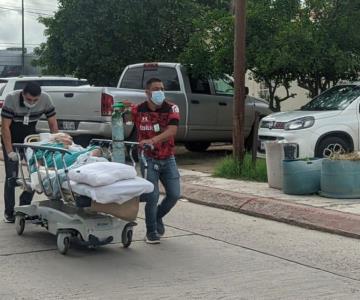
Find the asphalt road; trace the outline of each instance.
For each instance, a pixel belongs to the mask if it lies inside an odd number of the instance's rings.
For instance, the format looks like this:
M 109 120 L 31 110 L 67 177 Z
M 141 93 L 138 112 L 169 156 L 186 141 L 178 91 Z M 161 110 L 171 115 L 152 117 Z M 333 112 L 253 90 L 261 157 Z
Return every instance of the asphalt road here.
M 144 231 L 142 207 L 135 233 L 135 240 L 129 249 L 124 249 L 118 244 L 109 245 L 95 250 L 84 249 L 78 246 L 70 249 L 67 256 L 63 256 L 57 252 L 55 238 L 44 230 L 33 225 L 28 225 L 23 236 L 17 236 L 13 225 L 0 222 L 0 299 L 157 299 L 360 299 L 360 282 L 359 241 L 352 239 L 304 229 L 270 221 L 181 201 L 166 219 L 167 229 L 166 235 L 160 245 L 148 245 L 143 242 Z

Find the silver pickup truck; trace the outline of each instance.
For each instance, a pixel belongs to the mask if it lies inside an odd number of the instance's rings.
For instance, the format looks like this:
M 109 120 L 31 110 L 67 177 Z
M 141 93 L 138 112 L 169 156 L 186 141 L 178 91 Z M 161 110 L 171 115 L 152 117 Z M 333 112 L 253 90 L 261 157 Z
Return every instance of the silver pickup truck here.
M 230 77 L 214 80 L 194 78 L 190 76 L 182 65 L 177 63 L 151 63 L 149 64 L 137 64 L 127 66 L 123 72 L 116 88 L 90 87 L 64 88 L 48 88 L 44 89 L 51 95 L 55 105 L 60 128 L 74 136 L 77 136 L 77 141 L 86 144 L 92 136 L 111 138 L 111 104 L 117 101 L 128 100 L 134 103 L 139 103 L 145 101 L 144 87 L 147 80 L 153 77 L 161 79 L 165 84 L 166 97 L 179 106 L 181 117 L 176 141 L 185 143 L 186 148 L 192 151 L 205 151 L 212 142 L 232 142 L 232 117 L 234 88 Z M 267 101 L 248 96 L 246 100 L 245 125 L 245 137 L 249 137 L 252 131 L 256 110 L 262 117 L 271 113 Z M 126 124 L 126 139 L 135 139 L 135 133 L 133 129 L 133 124 Z M 38 126 L 41 131 L 46 129 L 46 122 L 39 122 Z

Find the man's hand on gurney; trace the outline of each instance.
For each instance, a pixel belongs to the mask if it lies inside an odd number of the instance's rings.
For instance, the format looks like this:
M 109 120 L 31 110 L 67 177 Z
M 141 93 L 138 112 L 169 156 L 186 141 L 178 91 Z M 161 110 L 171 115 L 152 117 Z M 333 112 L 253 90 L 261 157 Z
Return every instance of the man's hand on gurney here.
M 154 149 L 154 145 L 156 142 L 154 139 L 154 138 L 150 139 L 145 139 L 139 142 L 140 147 L 144 149 L 147 149 L 145 148 L 152 150 Z
M 12 151 L 13 152 L 8 153 L 8 157 L 11 161 L 16 162 L 18 161 L 18 157 L 17 153 Z

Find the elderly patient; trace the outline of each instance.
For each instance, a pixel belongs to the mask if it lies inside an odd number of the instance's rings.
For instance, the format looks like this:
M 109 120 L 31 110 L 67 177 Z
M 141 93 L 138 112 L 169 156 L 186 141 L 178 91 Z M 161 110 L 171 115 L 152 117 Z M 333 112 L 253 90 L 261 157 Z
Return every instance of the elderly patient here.
M 102 153 L 101 149 L 97 146 L 89 146 L 86 148 L 84 148 L 79 145 L 74 144 L 71 136 L 67 134 L 63 133 L 49 135 L 49 138 L 45 140 L 38 143 L 39 145 L 43 146 L 59 148 L 68 150 L 71 153 L 66 153 L 64 156 L 64 160 L 67 167 L 72 166 L 77 160 L 81 156 L 90 156 L 101 157 Z M 64 168 L 64 164 L 63 162 L 62 155 L 58 152 L 53 155 L 52 152 L 40 151 L 36 151 L 36 158 L 40 164 L 43 164 L 42 161 L 45 160 L 48 167 L 50 168 L 54 167 L 54 159 L 58 169 Z

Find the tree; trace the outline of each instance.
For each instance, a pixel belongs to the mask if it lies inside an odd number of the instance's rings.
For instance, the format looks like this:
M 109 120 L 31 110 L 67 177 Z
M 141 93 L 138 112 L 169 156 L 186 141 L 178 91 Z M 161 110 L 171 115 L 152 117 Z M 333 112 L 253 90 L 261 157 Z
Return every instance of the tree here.
M 39 18 L 46 28 L 47 41 L 34 51 L 39 57 L 37 64 L 45 68 L 45 73 L 52 74 L 72 74 L 76 76 L 88 78 L 91 83 L 99 85 L 115 85 L 124 67 L 132 63 L 147 61 L 175 61 L 186 45 L 193 30 L 192 20 L 202 14 L 202 5 L 191 0 L 159 0 L 155 1 L 149 0 L 108 0 L 104 1 L 90 0 L 59 0 L 59 11 L 52 18 Z
M 291 82 L 295 80 L 297 74 L 299 59 L 292 54 L 292 48 L 296 46 L 296 40 L 291 38 L 295 20 L 299 15 L 301 0 L 279 0 L 275 1 L 267 0 L 249 2 L 248 17 L 247 48 L 247 61 L 248 69 L 252 71 L 253 79 L 258 82 L 265 82 L 269 92 L 269 105 L 272 110 L 280 112 L 281 102 L 295 96 L 295 94 L 290 94 L 289 90 L 291 86 Z M 287 93 L 286 97 L 280 98 L 276 96 L 276 92 L 279 87 L 284 87 Z
M 295 95 L 289 93 L 290 82 L 296 79 L 297 59 L 292 57 L 288 38 L 292 25 L 292 20 L 297 16 L 300 5 L 300 0 L 280 0 L 274 1 L 266 0 L 256 1 L 248 1 L 247 26 L 247 68 L 252 71 L 254 79 L 259 82 L 266 82 L 269 90 L 269 96 L 270 107 L 274 110 L 280 110 L 280 103 Z M 199 29 L 192 35 L 186 48 L 180 59 L 183 63 L 191 67 L 193 73 L 204 76 L 221 77 L 224 73 L 233 74 L 233 51 L 234 35 L 233 31 L 234 19 L 232 15 L 227 12 L 215 10 L 209 12 L 195 21 L 194 26 Z M 276 91 L 281 85 L 288 91 L 288 95 L 280 100 L 275 95 Z
M 302 57 L 299 69 L 298 81 L 300 86 L 310 91 L 310 96 L 313 97 L 335 84 L 341 79 L 345 80 L 347 79 L 352 80 L 357 79 L 360 71 L 360 37 L 357 32 L 360 27 L 360 4 L 358 1 L 344 0 L 307 0 L 298 23 L 298 27 L 293 32 L 294 36 L 299 40 L 298 44 L 299 48 L 294 49 L 295 55 Z

